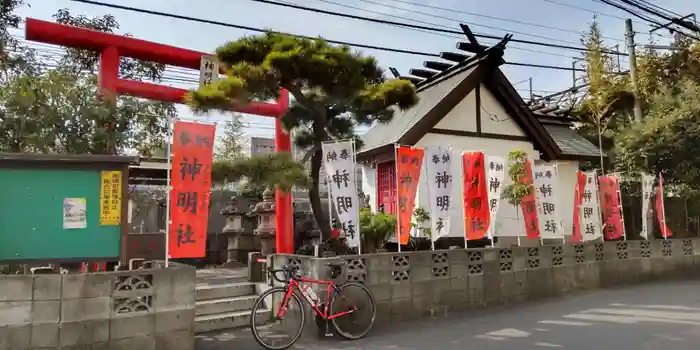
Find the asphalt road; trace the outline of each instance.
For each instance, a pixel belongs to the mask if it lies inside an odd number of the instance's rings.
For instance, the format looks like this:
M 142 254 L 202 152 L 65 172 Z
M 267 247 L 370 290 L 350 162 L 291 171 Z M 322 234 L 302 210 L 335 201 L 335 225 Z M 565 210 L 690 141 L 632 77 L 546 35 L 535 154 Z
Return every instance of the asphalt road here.
M 353 342 L 341 341 L 333 339 L 313 341 L 303 339 L 291 349 L 316 350 L 418 350 L 430 349 L 451 350 L 529 350 L 564 349 L 579 350 L 601 349 L 608 350 L 700 350 L 700 281 L 660 283 L 597 291 L 566 298 L 504 309 L 474 313 L 466 313 L 438 319 L 427 319 L 419 323 L 407 323 L 372 333 L 367 338 Z M 254 350 L 260 348 L 253 340 L 249 330 L 239 330 L 197 336 L 196 350 L 221 350 L 228 349 Z

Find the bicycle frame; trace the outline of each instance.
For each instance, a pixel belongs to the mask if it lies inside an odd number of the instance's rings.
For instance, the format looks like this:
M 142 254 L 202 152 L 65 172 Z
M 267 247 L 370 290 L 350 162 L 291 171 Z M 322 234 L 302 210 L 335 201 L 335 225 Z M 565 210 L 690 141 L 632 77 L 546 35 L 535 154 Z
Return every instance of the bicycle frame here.
M 287 291 L 278 311 L 277 317 L 279 318 L 283 317 L 286 312 L 288 303 L 291 296 L 295 289 L 299 291 L 302 295 L 302 299 L 309 305 L 311 306 L 316 315 L 326 320 L 331 320 L 335 318 L 351 314 L 357 310 L 352 310 L 341 312 L 331 315 L 328 314 L 331 295 L 331 291 L 337 293 L 341 290 L 331 281 L 325 280 L 317 280 L 305 278 L 297 278 L 290 280 L 287 286 Z M 324 306 L 324 310 L 320 310 L 318 306 L 311 303 L 301 292 L 301 283 L 306 283 L 327 285 L 327 291 Z

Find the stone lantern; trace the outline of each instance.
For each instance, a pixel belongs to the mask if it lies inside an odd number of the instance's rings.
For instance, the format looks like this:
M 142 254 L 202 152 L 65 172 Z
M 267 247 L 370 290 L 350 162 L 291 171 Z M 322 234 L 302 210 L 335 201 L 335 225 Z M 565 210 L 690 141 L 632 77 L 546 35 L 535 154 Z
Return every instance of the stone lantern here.
M 276 208 L 274 195 L 274 191 L 268 188 L 263 193 L 261 202 L 257 203 L 250 214 L 258 217 L 258 226 L 254 233 L 259 237 L 261 244 L 261 254 L 266 255 L 272 254 L 275 252 L 276 242 L 276 222 L 275 218 Z
M 225 226 L 222 233 L 227 236 L 227 260 L 226 264 L 230 267 L 240 267 L 247 263 L 247 257 L 249 252 L 256 251 L 255 237 L 253 232 L 245 232 L 243 225 L 243 217 L 247 214 L 240 209 L 238 198 L 236 196 L 232 196 L 226 206 L 220 210 L 220 214 L 225 217 Z

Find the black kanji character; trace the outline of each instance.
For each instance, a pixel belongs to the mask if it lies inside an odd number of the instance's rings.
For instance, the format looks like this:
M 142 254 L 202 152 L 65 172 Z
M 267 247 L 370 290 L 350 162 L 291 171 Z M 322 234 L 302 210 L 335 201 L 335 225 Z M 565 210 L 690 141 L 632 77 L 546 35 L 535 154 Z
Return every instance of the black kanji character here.
M 329 151 L 326 156 L 326 161 L 336 161 L 337 159 L 337 153 L 333 150 Z
M 591 191 L 585 190 L 583 196 L 585 202 L 588 203 L 590 202 L 592 198 L 592 194 Z
M 557 231 L 557 226 L 554 220 L 546 220 L 544 230 L 547 232 L 556 233 Z
M 489 190 L 493 192 L 498 192 L 498 191 L 500 187 L 501 183 L 498 178 L 494 177 L 491 177 L 489 183 Z
M 350 197 L 344 196 L 340 196 L 336 198 L 336 202 L 338 211 L 338 214 L 347 213 L 353 207 L 352 198 Z
M 438 164 L 440 162 L 440 158 L 439 155 L 435 154 L 432 157 L 432 163 L 434 164 Z
M 339 158 L 343 160 L 348 160 L 350 158 L 350 154 L 348 150 L 347 149 L 343 149 L 340 151 Z
M 202 165 L 201 163 L 198 163 L 198 158 L 194 157 L 192 163 L 190 163 L 188 158 L 184 157 L 182 162 L 180 163 L 180 167 L 181 179 L 184 180 L 188 176 L 190 176 L 192 181 L 194 181 L 196 176 L 201 173 Z
M 446 163 L 450 162 L 450 155 L 447 153 L 446 153 L 441 156 L 443 164 L 444 163 Z
M 588 223 L 585 228 L 585 233 L 588 235 L 595 235 L 596 233 L 596 229 L 593 223 Z
M 542 203 L 543 216 L 544 215 L 551 215 L 555 210 L 555 205 L 552 203 Z
M 490 211 L 495 211 L 496 207 L 496 206 L 498 203 L 498 199 L 494 198 L 492 199 L 490 199 L 489 204 Z
M 177 195 L 176 205 L 184 211 L 186 212 L 188 211 L 193 214 L 197 214 L 198 192 L 178 192 Z
M 450 200 L 448 195 L 442 195 L 444 196 L 440 196 L 436 197 L 436 204 L 437 208 L 441 211 L 445 211 L 449 210 L 450 206 Z
M 552 188 L 550 184 L 542 184 L 544 185 L 540 186 L 539 190 L 543 197 L 548 197 L 552 196 Z
M 470 201 L 470 208 L 476 210 L 481 210 L 482 206 L 482 199 L 480 198 L 472 198 Z
M 406 211 L 408 206 L 408 198 L 404 197 L 399 197 L 399 210 L 402 211 Z
M 353 220 L 348 220 L 347 222 L 343 222 L 342 227 L 342 228 L 346 235 L 346 237 L 349 236 L 354 241 L 356 233 L 355 226 L 352 221 Z
M 438 218 L 436 222 L 436 231 L 439 233 L 444 227 L 444 223 L 443 218 Z
M 180 133 L 179 141 L 180 139 L 180 144 L 184 146 L 188 145 L 191 141 L 191 138 L 188 132 L 186 131 L 184 131 Z
M 202 146 L 209 147 L 211 141 L 209 137 L 200 135 L 196 135 L 195 138 L 195 142 L 197 146 Z
M 184 230 L 183 228 L 183 224 L 180 224 L 178 229 L 177 230 L 177 244 L 179 248 L 182 244 L 187 244 L 194 243 L 197 242 L 193 239 L 194 233 L 190 224 L 186 224 L 186 226 Z
M 584 219 L 587 219 L 592 217 L 593 215 L 593 208 L 589 207 L 584 207 L 583 212 Z
M 435 177 L 435 184 L 436 182 L 438 188 L 447 188 L 448 183 L 451 182 L 452 178 L 446 171 L 441 172 L 443 173 L 438 172 Z
M 332 180 L 337 186 L 339 190 L 341 187 L 341 183 L 346 189 L 349 185 L 350 180 L 349 175 L 346 169 L 343 169 L 342 173 L 338 170 L 335 171 L 335 174 L 332 175 Z

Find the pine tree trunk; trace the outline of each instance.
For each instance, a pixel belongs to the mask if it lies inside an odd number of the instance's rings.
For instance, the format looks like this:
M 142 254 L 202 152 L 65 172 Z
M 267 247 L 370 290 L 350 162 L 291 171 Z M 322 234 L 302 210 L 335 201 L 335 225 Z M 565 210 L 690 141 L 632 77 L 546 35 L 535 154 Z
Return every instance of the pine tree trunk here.
M 320 198 L 320 185 L 319 183 L 320 171 L 322 163 L 322 150 L 319 146 L 311 157 L 311 184 L 308 191 L 308 194 L 312 210 L 316 223 L 321 232 L 321 239 L 328 239 L 331 235 L 330 223 L 327 217 L 324 213 Z

